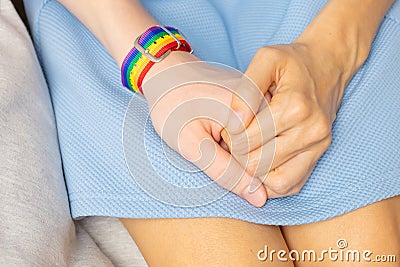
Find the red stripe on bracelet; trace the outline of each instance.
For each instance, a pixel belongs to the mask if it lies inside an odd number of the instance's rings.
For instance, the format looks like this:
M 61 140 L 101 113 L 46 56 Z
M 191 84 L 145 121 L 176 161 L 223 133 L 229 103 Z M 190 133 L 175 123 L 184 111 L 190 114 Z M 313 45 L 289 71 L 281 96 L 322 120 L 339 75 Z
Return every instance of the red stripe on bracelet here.
M 174 51 L 184 51 L 191 52 L 191 49 L 189 44 L 185 40 L 181 40 L 181 45 L 179 49 L 176 49 L 177 45 L 177 42 L 173 42 L 161 48 L 155 55 L 155 57 L 159 57 L 165 53 L 169 50 Z M 143 95 L 142 86 L 142 85 L 144 78 L 151 68 L 155 63 L 156 62 L 149 61 L 139 76 L 137 84 L 139 92 Z

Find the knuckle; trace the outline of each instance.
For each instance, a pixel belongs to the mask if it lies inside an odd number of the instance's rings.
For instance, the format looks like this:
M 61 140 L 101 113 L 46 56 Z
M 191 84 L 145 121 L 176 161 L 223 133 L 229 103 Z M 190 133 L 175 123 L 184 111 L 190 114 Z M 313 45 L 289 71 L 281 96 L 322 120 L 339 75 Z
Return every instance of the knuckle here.
M 283 56 L 284 56 L 284 51 L 278 47 L 276 46 L 264 46 L 260 48 L 259 48 L 256 53 L 256 56 L 267 57 L 271 59 L 275 59 L 280 58 Z
M 256 52 L 254 56 L 254 58 L 264 58 L 269 55 L 269 49 L 270 51 L 269 47 L 265 46 L 264 46 L 260 48 L 256 51 Z
M 291 195 L 295 195 L 299 194 L 302 188 L 302 186 L 299 186 L 297 187 L 293 190 L 292 191 L 290 194 Z
M 296 195 L 300 193 L 305 184 L 307 179 L 304 179 L 309 177 L 311 173 L 311 171 L 310 170 L 307 174 L 303 175 L 302 180 L 304 180 L 305 181 L 301 182 L 292 188 L 285 196 L 287 196 Z
M 287 196 L 296 195 L 300 193 L 303 188 L 305 184 L 305 182 L 301 183 L 292 188 L 285 196 Z
M 326 151 L 330 146 L 332 142 L 332 134 L 328 134 L 328 135 L 325 140 L 322 144 L 322 147 L 323 151 Z
M 263 46 L 261 47 L 256 51 L 256 55 L 264 55 L 271 49 L 267 46 Z
M 303 121 L 308 118 L 311 114 L 311 108 L 307 99 L 303 94 L 297 93 L 293 93 L 292 97 L 291 110 L 289 114 L 292 120 L 299 121 Z
M 285 178 L 279 178 L 272 181 L 268 184 L 268 187 L 273 191 L 279 195 L 284 195 L 288 194 L 291 190 L 292 189 L 290 185 Z
M 329 121 L 325 116 L 321 115 L 319 115 L 316 122 L 315 123 L 315 133 L 317 138 L 322 139 L 326 138 L 327 137 L 331 134 L 331 125 Z
M 328 138 L 331 134 L 331 125 L 326 117 L 321 112 L 320 115 L 314 115 L 314 119 L 310 123 L 307 132 L 306 137 L 307 135 L 308 144 L 312 144 L 317 142 L 321 142 L 321 140 L 324 140 Z

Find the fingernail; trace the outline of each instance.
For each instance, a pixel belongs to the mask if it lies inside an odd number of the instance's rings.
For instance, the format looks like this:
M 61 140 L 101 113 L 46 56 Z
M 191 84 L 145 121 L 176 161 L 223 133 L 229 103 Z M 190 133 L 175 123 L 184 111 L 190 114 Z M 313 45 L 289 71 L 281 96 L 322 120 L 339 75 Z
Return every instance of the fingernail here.
M 251 182 L 249 186 L 248 192 L 251 194 L 253 194 L 259 187 L 262 183 L 261 182 L 258 178 L 254 177 L 253 177 Z
M 250 187 L 249 185 L 249 190 L 243 194 L 243 198 L 245 199 L 251 204 L 256 207 L 260 207 L 264 206 L 267 200 L 267 196 L 265 190 L 261 190 L 259 186 L 254 186 L 256 187 L 251 186 L 253 190 L 250 193 Z M 256 178 L 254 178 L 254 180 L 259 180 Z

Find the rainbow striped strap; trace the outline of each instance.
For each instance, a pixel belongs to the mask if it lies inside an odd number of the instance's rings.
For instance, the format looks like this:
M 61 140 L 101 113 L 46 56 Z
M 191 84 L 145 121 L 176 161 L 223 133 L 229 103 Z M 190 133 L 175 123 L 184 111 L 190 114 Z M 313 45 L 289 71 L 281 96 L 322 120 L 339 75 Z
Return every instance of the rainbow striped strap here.
M 122 84 L 126 87 L 134 91 L 143 94 L 141 86 L 145 76 L 154 64 L 163 60 L 172 51 L 186 51 L 192 54 L 192 48 L 181 33 L 176 28 L 170 27 L 166 27 L 157 25 L 150 28 L 135 40 L 135 44 L 124 60 L 121 68 Z

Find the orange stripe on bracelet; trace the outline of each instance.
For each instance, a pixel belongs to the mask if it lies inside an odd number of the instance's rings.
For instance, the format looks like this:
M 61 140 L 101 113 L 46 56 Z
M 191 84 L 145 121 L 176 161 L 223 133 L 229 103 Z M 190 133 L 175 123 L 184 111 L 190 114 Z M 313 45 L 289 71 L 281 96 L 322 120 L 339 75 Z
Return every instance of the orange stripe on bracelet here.
M 193 52 L 189 44 L 180 33 L 177 29 L 171 27 L 153 26 L 135 40 L 135 45 L 127 55 L 121 67 L 121 76 L 123 85 L 128 88 L 134 91 L 143 94 L 141 86 L 145 76 L 154 64 L 162 60 L 172 51 L 177 51 L 177 50 L 190 52 Z

